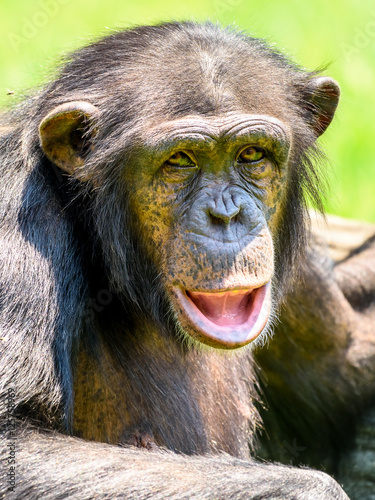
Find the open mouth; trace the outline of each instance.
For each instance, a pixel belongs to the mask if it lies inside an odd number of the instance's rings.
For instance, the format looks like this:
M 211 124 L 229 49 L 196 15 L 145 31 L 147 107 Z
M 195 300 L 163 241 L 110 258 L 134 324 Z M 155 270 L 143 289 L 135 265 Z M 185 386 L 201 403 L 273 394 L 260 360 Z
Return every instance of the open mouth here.
M 238 289 L 210 292 L 175 290 L 177 296 L 185 314 L 194 331 L 193 336 L 202 342 L 215 347 L 228 348 L 236 348 L 247 344 L 253 340 L 262 332 L 269 318 L 271 306 L 270 293 L 270 284 L 268 283 L 256 289 Z

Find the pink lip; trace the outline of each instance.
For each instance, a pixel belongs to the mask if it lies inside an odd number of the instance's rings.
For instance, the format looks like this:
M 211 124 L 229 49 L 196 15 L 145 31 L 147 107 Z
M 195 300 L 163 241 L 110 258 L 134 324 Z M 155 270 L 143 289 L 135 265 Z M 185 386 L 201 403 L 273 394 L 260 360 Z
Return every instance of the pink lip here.
M 202 342 L 218 348 L 236 348 L 247 344 L 254 340 L 263 330 L 269 318 L 271 306 L 270 284 L 268 283 L 256 289 L 239 289 L 225 290 L 218 292 L 190 292 L 176 288 L 175 293 L 194 331 L 193 336 Z

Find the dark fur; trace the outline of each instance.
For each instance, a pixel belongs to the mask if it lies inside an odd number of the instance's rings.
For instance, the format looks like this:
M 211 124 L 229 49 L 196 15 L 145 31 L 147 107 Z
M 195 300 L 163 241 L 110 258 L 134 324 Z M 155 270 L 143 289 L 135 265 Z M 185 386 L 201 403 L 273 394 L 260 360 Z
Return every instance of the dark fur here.
M 227 452 L 245 458 L 253 444 L 258 417 L 252 402 L 256 394 L 250 351 L 228 358 L 181 344 L 157 278 L 159 274 L 144 251 L 138 229 L 126 200 L 127 187 L 120 172 L 136 152 L 138 124 L 144 120 L 195 114 L 212 115 L 227 107 L 221 88 L 238 85 L 238 75 L 243 76 L 238 96 L 264 113 L 277 114 L 293 125 L 294 140 L 289 188 L 282 224 L 275 239 L 276 255 L 277 301 L 285 292 L 306 243 L 305 198 L 310 195 L 319 205 L 321 178 L 312 161 L 320 157 L 310 125 L 316 110 L 308 106 L 307 83 L 313 75 L 300 69 L 259 40 L 213 26 L 175 23 L 117 33 L 72 54 L 54 82 L 1 118 L 1 126 L 11 129 L 2 135 L 0 147 L 1 204 L 0 209 L 1 262 L 0 273 L 1 393 L 4 402 L 9 388 L 14 389 L 19 431 L 17 439 L 17 498 L 91 498 L 97 494 L 109 498 L 344 498 L 337 484 L 322 473 L 238 460 L 227 456 L 206 458 L 124 449 L 55 435 L 40 435 L 20 422 L 31 422 L 66 433 L 71 433 L 75 370 L 79 346 L 106 376 L 103 351 L 123 374 L 121 389 L 132 402 L 131 421 L 157 424 L 154 439 L 172 450 L 189 453 Z M 57 105 L 72 100 L 88 100 L 100 109 L 94 152 L 88 151 L 84 170 L 101 183 L 99 191 L 86 186 L 61 174 L 44 156 L 39 145 L 38 128 L 41 118 Z M 205 51 L 214 65 L 214 79 L 223 83 L 212 90 L 201 74 L 197 55 Z M 248 68 L 244 63 L 246 53 L 255 54 L 260 66 Z M 209 423 L 221 420 L 212 434 L 202 413 L 213 410 Z M 109 303 L 103 306 L 98 299 L 101 290 L 108 291 Z M 100 394 L 92 394 L 91 400 L 105 407 L 106 399 Z M 156 338 L 146 336 L 150 325 L 156 325 Z M 266 93 L 274 95 L 272 109 L 263 97 Z M 220 381 L 211 369 L 212 363 L 221 370 Z M 227 436 L 215 446 L 215 432 Z M 170 82 L 169 71 L 179 77 Z M 6 409 L 3 405 L 1 415 L 6 419 Z M 273 79 L 265 78 L 272 71 Z
M 343 260 L 334 264 L 327 256 L 310 255 L 309 268 L 305 268 L 303 284 L 286 298 L 287 307 L 283 309 L 277 329 L 268 349 L 258 350 L 255 355 L 264 392 L 266 407 L 260 409 L 266 431 L 262 435 L 262 447 L 259 453 L 265 458 L 288 463 L 305 463 L 328 471 L 341 481 L 352 500 L 369 500 L 373 498 L 375 486 L 373 419 L 374 415 L 375 368 L 375 341 L 374 337 L 375 305 L 375 236 L 367 241 Z

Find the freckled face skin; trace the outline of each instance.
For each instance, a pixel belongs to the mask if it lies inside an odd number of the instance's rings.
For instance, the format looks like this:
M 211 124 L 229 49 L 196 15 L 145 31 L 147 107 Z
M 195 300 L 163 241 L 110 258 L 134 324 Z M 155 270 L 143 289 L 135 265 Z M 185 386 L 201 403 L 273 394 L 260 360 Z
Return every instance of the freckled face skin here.
M 284 123 L 274 117 L 239 114 L 230 114 L 220 118 L 193 116 L 167 122 L 147 130 L 147 140 L 142 139 L 142 153 L 131 166 L 126 178 L 130 188 L 131 206 L 138 218 L 145 243 L 158 268 L 162 270 L 164 283 L 174 314 L 183 330 L 193 338 L 214 347 L 231 349 L 243 346 L 255 339 L 267 325 L 271 304 L 271 284 L 274 267 L 274 260 L 272 236 L 276 230 L 281 213 L 288 173 L 287 165 L 290 146 L 290 131 Z

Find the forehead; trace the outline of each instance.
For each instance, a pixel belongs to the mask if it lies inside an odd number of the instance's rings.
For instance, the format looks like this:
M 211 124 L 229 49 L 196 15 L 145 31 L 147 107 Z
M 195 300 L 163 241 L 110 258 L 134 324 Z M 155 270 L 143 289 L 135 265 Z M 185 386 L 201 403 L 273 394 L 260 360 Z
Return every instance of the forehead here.
M 222 141 L 229 141 L 248 136 L 259 137 L 267 136 L 281 143 L 289 143 L 292 136 L 290 128 L 287 124 L 274 117 L 265 115 L 241 114 L 231 112 L 218 116 L 211 116 L 205 117 L 197 115 L 192 115 L 147 126 L 144 131 L 147 133 L 149 145 L 156 145 L 167 137 L 172 141 L 177 142 L 185 140 L 206 142 L 207 144 Z

